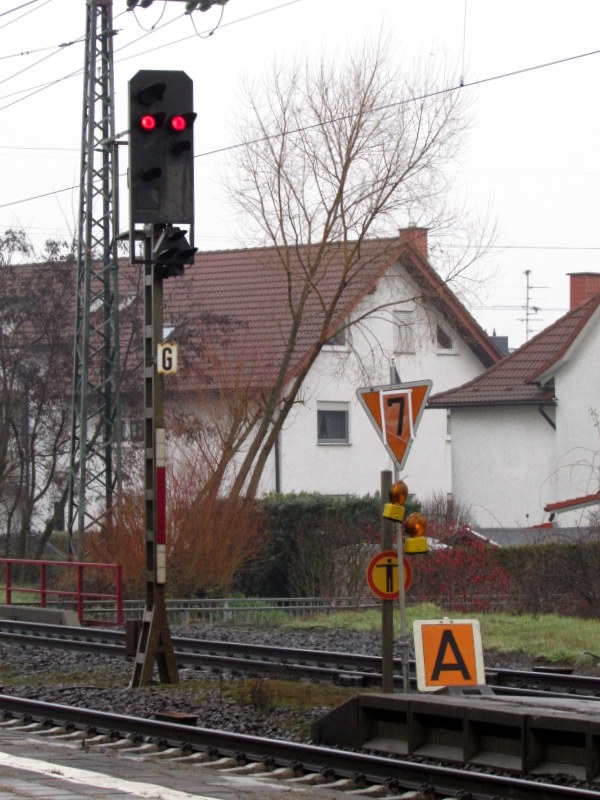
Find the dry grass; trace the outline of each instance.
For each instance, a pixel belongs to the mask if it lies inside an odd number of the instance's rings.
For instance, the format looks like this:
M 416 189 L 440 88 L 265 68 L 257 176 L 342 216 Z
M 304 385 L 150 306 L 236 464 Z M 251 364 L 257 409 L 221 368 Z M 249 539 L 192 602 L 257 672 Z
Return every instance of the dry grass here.
M 484 651 L 517 656 L 532 663 L 546 663 L 569 666 L 580 664 L 593 665 L 600 662 L 600 627 L 597 620 L 572 618 L 555 615 L 540 615 L 474 614 L 456 613 L 453 618 L 477 618 L 480 623 Z M 381 613 L 375 610 L 360 612 L 351 612 L 313 618 L 293 623 L 295 628 L 310 627 L 379 632 L 381 628 Z M 411 638 L 413 620 L 440 619 L 450 615 L 432 604 L 422 604 L 408 607 L 406 621 L 408 633 Z M 395 633 L 399 635 L 400 625 L 399 612 L 395 609 Z

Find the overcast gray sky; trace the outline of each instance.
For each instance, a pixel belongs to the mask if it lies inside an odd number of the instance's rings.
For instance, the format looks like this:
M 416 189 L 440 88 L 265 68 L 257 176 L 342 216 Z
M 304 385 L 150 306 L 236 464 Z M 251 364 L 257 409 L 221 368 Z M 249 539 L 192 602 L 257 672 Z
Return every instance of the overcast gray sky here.
M 340 0 L 230 0 L 225 8 L 184 15 L 185 3 L 157 0 L 148 8 L 126 11 L 126 0 L 114 0 L 116 131 L 127 129 L 127 82 L 140 69 L 183 69 L 193 78 L 196 110 L 196 244 L 203 250 L 240 245 L 236 222 L 229 212 L 218 178 L 228 164 L 228 151 L 205 155 L 235 143 L 228 127 L 235 115 L 240 78 L 261 74 L 274 57 L 340 52 L 370 33 L 389 32 L 400 63 L 444 66 L 449 86 L 463 81 L 471 124 L 457 162 L 450 166 L 456 188 L 452 200 L 476 218 L 490 218 L 496 227 L 495 245 L 478 267 L 484 282 L 477 298 L 471 298 L 471 311 L 487 331 L 508 334 L 513 347 L 525 341 L 526 270 L 530 270 L 530 334 L 534 334 L 568 310 L 568 272 L 600 271 L 600 238 L 598 234 L 600 158 L 598 92 L 600 73 L 600 4 L 595 0 Z M 23 226 L 37 247 L 47 238 L 70 238 L 77 229 L 78 183 L 81 133 L 85 19 L 85 0 L 0 0 L 0 229 Z M 127 188 L 122 182 L 121 227 L 126 229 Z M 120 149 L 121 173 L 126 170 L 126 149 Z M 445 241 L 450 254 L 459 242 Z

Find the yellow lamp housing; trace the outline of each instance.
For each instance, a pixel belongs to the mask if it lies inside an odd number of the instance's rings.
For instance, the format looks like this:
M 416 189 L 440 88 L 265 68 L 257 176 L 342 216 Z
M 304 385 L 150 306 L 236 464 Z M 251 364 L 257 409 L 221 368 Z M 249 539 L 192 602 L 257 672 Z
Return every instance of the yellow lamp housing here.
M 426 553 L 428 552 L 428 548 L 427 539 L 424 537 L 410 537 L 404 540 L 404 553 L 408 555 L 412 555 Z
M 383 512 L 383 517 L 399 523 L 403 521 L 405 513 L 405 509 L 403 505 L 408 496 L 408 489 L 406 483 L 401 480 L 397 480 L 391 487 L 389 493 L 389 498 L 390 502 L 385 504 Z
M 402 522 L 404 518 L 405 512 L 404 506 L 393 503 L 386 503 L 384 507 L 383 513 L 383 517 L 391 520 L 397 522 Z

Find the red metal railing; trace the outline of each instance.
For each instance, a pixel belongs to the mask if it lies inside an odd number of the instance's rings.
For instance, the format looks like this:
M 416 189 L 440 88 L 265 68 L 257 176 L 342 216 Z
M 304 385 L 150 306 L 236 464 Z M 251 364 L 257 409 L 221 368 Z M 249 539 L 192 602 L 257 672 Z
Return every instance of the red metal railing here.
M 12 605 L 12 593 L 17 591 L 29 594 L 39 595 L 39 607 L 46 608 L 48 599 L 56 598 L 74 600 L 80 625 L 123 625 L 122 566 L 117 564 L 58 561 L 48 561 L 25 559 L 12 559 L 0 558 L 0 569 L 4 566 L 5 584 L 0 586 L 0 590 L 5 590 L 7 605 Z M 115 592 L 84 591 L 84 573 L 90 574 L 94 571 L 114 572 Z M 85 604 L 101 600 L 115 601 L 115 620 L 86 619 L 84 614 Z M 48 568 L 60 568 L 60 575 L 63 580 L 66 574 L 71 580 L 72 570 L 76 571 L 76 589 L 52 588 L 48 586 Z M 21 564 L 26 572 L 31 573 L 32 569 L 39 569 L 39 588 L 30 585 L 18 586 L 13 583 L 13 568 Z

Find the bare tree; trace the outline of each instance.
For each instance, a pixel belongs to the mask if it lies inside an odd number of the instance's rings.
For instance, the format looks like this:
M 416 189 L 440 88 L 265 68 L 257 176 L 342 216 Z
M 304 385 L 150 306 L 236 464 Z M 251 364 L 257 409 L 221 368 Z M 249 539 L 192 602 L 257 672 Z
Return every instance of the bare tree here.
M 281 356 L 268 386 L 259 394 L 260 415 L 252 417 L 245 431 L 243 454 L 230 490 L 233 496 L 256 494 L 265 464 L 306 377 L 322 347 L 336 331 L 341 301 L 360 279 L 365 241 L 398 226 L 398 219 L 430 219 L 445 188 L 442 167 L 454 157 L 464 124 L 457 92 L 437 90 L 427 77 L 412 85 L 388 65 L 385 45 L 367 45 L 344 62 L 323 60 L 316 66 L 297 66 L 289 71 L 276 70 L 262 90 L 250 89 L 245 93 L 249 115 L 241 124 L 246 145 L 239 153 L 239 180 L 231 194 L 244 218 L 252 221 L 255 233 L 274 250 L 278 274 L 287 287 L 287 324 L 281 331 Z M 299 336 L 309 314 L 319 316 L 319 331 L 300 366 L 289 376 Z M 343 263 L 332 283 L 332 246 Z
M 5 552 L 25 557 L 38 556 L 60 516 L 60 507 L 66 498 L 55 495 L 60 483 L 59 468 L 65 455 L 68 437 L 68 402 L 64 388 L 70 376 L 72 337 L 66 336 L 64 323 L 70 316 L 73 260 L 71 249 L 61 243 L 49 242 L 43 257 L 34 265 L 15 265 L 14 260 L 30 257 L 32 253 L 23 233 L 9 230 L 0 241 L 0 519 L 5 540 Z M 34 554 L 31 536 L 33 529 L 41 536 Z

